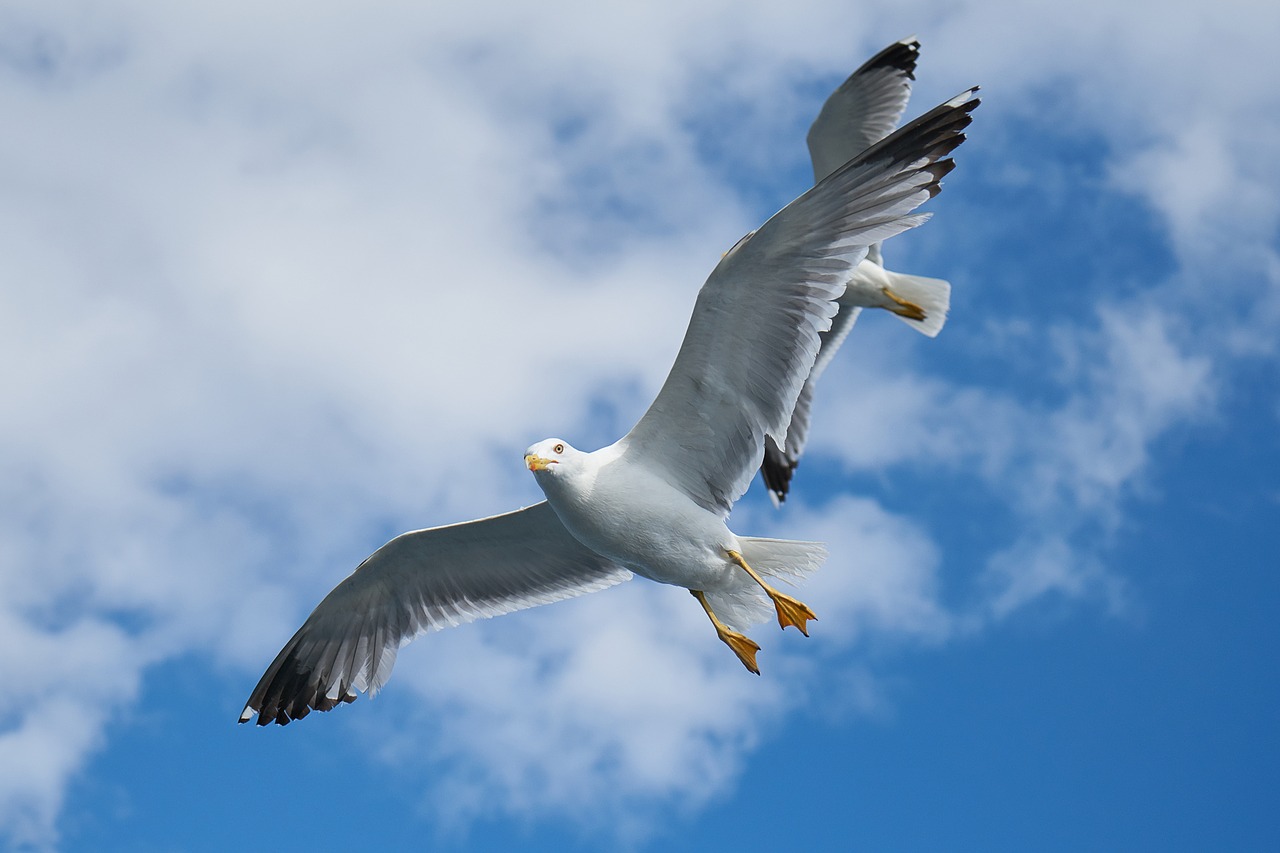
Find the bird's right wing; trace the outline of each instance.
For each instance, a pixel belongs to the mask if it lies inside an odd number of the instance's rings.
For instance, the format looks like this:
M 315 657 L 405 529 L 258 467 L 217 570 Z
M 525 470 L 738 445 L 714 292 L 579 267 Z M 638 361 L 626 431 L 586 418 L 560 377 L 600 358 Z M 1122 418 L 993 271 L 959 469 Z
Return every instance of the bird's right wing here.
M 912 212 L 939 191 L 939 181 L 955 164 L 945 157 L 964 140 L 963 132 L 978 101 L 972 89 L 925 114 L 859 155 L 745 237 L 724 256 L 699 293 L 685 337 L 672 369 L 652 405 L 620 444 L 627 457 L 656 471 L 705 509 L 725 515 L 744 492 L 761 460 L 766 434 L 783 447 L 794 406 L 818 354 L 820 332 L 827 330 L 852 269 L 866 256 L 868 246 L 922 223 L 928 216 Z
M 390 676 L 399 646 L 421 633 L 552 602 L 603 589 L 629 579 L 632 573 L 579 544 L 568 532 L 546 502 L 513 512 L 465 523 L 404 533 L 378 549 L 325 597 L 268 668 L 250 696 L 239 720 L 246 723 L 256 712 L 258 725 L 284 724 L 307 715 L 313 709 L 325 711 L 356 698 L 356 691 L 376 692 Z
M 866 62 L 829 96 L 809 131 L 807 139 L 817 183 L 894 130 L 901 118 L 909 98 L 920 46 L 916 38 L 908 38 L 889 46 Z

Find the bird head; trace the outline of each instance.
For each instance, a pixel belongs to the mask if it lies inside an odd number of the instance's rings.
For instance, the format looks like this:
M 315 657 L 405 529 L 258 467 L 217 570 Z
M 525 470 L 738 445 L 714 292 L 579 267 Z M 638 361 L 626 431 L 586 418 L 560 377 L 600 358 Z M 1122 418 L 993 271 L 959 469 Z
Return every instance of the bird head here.
M 536 474 L 542 472 L 555 473 L 555 469 L 565 460 L 567 456 L 577 451 L 561 439 L 555 438 L 549 438 L 535 444 L 528 448 L 524 457 L 526 464 L 530 471 Z

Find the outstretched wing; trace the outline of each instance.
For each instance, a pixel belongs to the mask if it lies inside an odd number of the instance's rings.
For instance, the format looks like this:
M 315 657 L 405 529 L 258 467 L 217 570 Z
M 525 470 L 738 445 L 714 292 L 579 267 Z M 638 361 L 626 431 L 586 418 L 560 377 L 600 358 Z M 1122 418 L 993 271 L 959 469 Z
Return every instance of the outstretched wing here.
M 965 139 L 962 132 L 978 102 L 972 89 L 924 115 L 846 164 L 740 241 L 722 259 L 699 293 L 686 335 L 668 378 L 648 411 L 620 443 L 624 454 L 655 469 L 702 507 L 725 515 L 745 490 L 761 460 L 766 434 L 783 447 L 795 402 L 819 352 L 819 332 L 827 330 L 852 268 L 866 256 L 868 246 L 922 223 L 928 216 L 911 212 L 940 190 L 939 180 L 955 165 L 943 158 Z
M 325 711 L 356 698 L 356 691 L 375 693 L 390 676 L 399 647 L 421 633 L 598 591 L 631 578 L 631 573 L 581 545 L 567 531 L 546 502 L 513 512 L 461 524 L 403 533 L 377 550 L 325 597 L 273 661 L 253 691 L 241 715 L 242 724 L 258 714 L 257 724 L 286 723 L 305 716 L 313 709 Z
M 910 95 L 920 44 L 914 37 L 888 46 L 850 75 L 828 98 L 808 132 L 807 140 L 817 184 L 859 153 L 890 134 L 900 121 Z

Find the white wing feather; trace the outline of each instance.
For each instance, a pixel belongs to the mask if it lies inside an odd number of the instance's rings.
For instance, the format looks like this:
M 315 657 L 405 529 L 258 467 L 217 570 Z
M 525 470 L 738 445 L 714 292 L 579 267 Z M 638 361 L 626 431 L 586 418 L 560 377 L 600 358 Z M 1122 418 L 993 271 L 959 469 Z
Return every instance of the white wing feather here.
M 325 597 L 272 663 L 252 693 L 239 720 L 246 723 L 256 712 L 258 724 L 283 723 L 356 699 L 356 691 L 374 693 L 389 679 L 398 647 L 422 633 L 593 592 L 630 579 L 631 573 L 577 543 L 545 502 L 517 511 L 476 521 L 401 534 L 377 550 Z

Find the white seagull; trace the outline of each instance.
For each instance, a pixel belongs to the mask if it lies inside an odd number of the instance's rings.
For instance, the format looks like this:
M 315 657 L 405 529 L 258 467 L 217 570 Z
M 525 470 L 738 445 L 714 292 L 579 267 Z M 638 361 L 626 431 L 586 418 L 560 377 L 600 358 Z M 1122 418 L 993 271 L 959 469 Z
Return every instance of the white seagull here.
M 788 430 L 786 451 L 767 437 L 761 473 L 775 507 L 784 502 L 807 438 L 814 385 L 850 332 L 862 308 L 884 308 L 927 337 L 935 337 L 945 323 L 950 301 L 950 284 L 944 280 L 894 272 L 884 268 L 880 244 L 869 246 L 866 258 L 853 270 L 830 330 L 822 334 L 819 355 L 796 404 Z M 920 44 L 913 36 L 888 46 L 849 76 L 829 97 L 811 127 L 807 137 L 816 184 L 893 131 L 900 120 L 909 98 Z
M 671 372 L 650 408 L 626 437 L 595 452 L 583 452 L 554 437 L 532 445 L 524 456 L 547 501 L 505 515 L 402 534 L 377 550 L 326 596 L 266 670 L 244 707 L 240 720 L 283 724 L 379 690 L 391 673 L 398 647 L 424 632 L 584 594 L 628 580 L 634 574 L 688 588 L 703 606 L 717 633 L 749 670 L 758 674 L 755 643 L 740 632 L 776 611 L 780 625 L 805 629 L 814 615 L 803 603 L 774 589 L 766 579 L 798 577 L 818 567 L 827 554 L 822 544 L 738 536 L 726 526 L 730 510 L 754 477 L 766 435 L 784 447 L 789 419 L 851 270 L 874 244 L 927 219 L 911 211 L 939 191 L 939 181 L 955 164 L 945 157 L 960 143 L 977 101 L 974 88 L 941 105 L 844 165 L 736 244 L 721 260 L 699 293 L 689 327 Z

